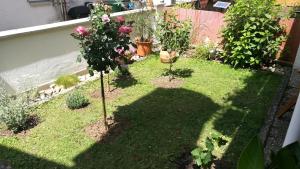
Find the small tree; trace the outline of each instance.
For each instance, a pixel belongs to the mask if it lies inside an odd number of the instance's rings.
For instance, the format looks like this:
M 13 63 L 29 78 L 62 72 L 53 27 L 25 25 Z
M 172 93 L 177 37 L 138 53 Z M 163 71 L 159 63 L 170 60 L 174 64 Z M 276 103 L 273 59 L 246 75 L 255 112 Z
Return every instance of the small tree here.
M 180 21 L 176 16 L 173 10 L 169 12 L 164 12 L 163 16 L 159 19 L 157 26 L 156 35 L 160 42 L 162 51 L 168 51 L 170 54 L 172 59 L 170 59 L 169 64 L 169 81 L 171 81 L 173 77 L 172 64 L 172 63 L 176 61 L 176 51 L 180 54 L 185 53 L 183 52 L 187 51 L 190 46 L 190 41 L 191 25 L 192 27 L 191 22 L 190 20 Z
M 109 73 L 110 70 L 115 70 L 116 67 L 120 67 L 121 61 L 125 59 L 123 57 L 126 50 L 129 50 L 129 44 L 131 44 L 129 35 L 132 31 L 131 24 L 127 24 L 124 17 L 120 16 L 114 20 L 110 18 L 108 6 L 99 3 L 95 5 L 90 17 L 91 23 L 91 28 L 88 29 L 84 27 L 80 26 L 76 28 L 75 33 L 72 33 L 72 36 L 76 39 L 80 41 L 81 51 L 81 55 L 78 60 L 81 61 L 81 56 L 87 61 L 89 73 L 94 76 L 94 71 L 100 72 L 101 92 L 103 108 L 103 112 L 104 116 L 103 121 L 106 129 L 108 129 L 108 124 L 106 120 L 107 112 L 106 114 L 105 94 L 104 90 L 103 73 Z
M 226 62 L 236 67 L 249 67 L 256 68 L 265 65 L 271 64 L 277 54 L 280 45 L 284 39 L 283 30 L 279 23 L 280 19 L 280 8 L 275 4 L 275 0 L 236 0 L 236 3 L 227 12 L 225 16 L 226 26 L 222 33 L 223 39 L 223 46 L 224 50 L 223 57 Z

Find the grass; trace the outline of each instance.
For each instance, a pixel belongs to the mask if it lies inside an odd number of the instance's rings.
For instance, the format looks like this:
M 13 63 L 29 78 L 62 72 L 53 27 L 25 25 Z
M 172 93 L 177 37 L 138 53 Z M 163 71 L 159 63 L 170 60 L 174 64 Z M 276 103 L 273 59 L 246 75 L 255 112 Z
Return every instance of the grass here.
M 279 85 L 281 81 L 281 76 L 265 72 L 236 69 L 218 63 L 193 59 L 180 58 L 174 65 L 174 69 L 182 70 L 187 69 L 191 70 L 191 76 L 185 76 L 183 87 L 175 89 L 156 88 L 150 81 L 164 74 L 169 65 L 161 64 L 155 55 L 144 61 L 136 63 L 130 66 L 130 71 L 133 75 L 135 83 L 120 81 L 118 85 L 123 87 L 123 91 L 120 97 L 107 102 L 107 109 L 121 125 L 126 121 L 127 125 L 119 135 L 107 135 L 105 141 L 96 142 L 86 135 L 84 131 L 85 127 L 97 121 L 101 116 L 101 105 L 99 100 L 90 97 L 91 104 L 86 108 L 79 111 L 73 111 L 67 108 L 65 101 L 66 96 L 60 96 L 38 107 L 34 113 L 38 114 L 41 119 L 41 123 L 30 131 L 30 135 L 23 137 L 0 137 L 0 160 L 11 164 L 14 169 L 31 169 L 35 168 L 50 169 L 58 168 L 87 169 L 97 168 L 114 169 L 168 168 L 172 169 L 176 167 L 173 161 L 185 151 L 189 151 L 201 144 L 210 133 L 214 131 L 222 133 L 228 141 L 226 146 L 215 151 L 218 156 L 234 166 L 240 153 L 250 138 L 257 134 Z M 94 81 L 77 89 L 89 96 L 94 90 L 99 88 L 99 81 Z
M 80 82 L 79 78 L 75 75 L 63 75 L 59 77 L 58 78 L 55 82 L 56 85 L 59 85 L 65 87 L 63 88 L 68 88 L 74 86 Z

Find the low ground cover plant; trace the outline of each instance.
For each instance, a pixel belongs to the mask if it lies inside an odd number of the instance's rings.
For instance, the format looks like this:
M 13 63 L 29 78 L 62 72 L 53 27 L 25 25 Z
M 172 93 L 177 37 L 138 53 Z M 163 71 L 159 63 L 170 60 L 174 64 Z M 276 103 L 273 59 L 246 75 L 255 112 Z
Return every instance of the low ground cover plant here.
M 89 103 L 88 97 L 87 99 L 81 92 L 77 91 L 74 92 L 68 95 L 67 100 L 66 98 L 66 103 L 68 107 L 68 108 L 73 109 L 78 109 L 86 107 Z
M 26 128 L 27 126 L 27 121 L 29 117 L 29 108 L 28 101 L 26 97 L 14 97 L 10 96 L 6 90 L 2 87 L 0 85 L 0 123 L 2 123 L 6 125 L 7 129 L 14 131 L 12 132 L 17 132 L 22 130 Z
M 59 76 L 57 80 L 55 82 L 56 85 L 63 86 L 64 88 L 68 88 L 76 85 L 80 82 L 79 78 L 75 75 L 61 75 L 63 76 Z

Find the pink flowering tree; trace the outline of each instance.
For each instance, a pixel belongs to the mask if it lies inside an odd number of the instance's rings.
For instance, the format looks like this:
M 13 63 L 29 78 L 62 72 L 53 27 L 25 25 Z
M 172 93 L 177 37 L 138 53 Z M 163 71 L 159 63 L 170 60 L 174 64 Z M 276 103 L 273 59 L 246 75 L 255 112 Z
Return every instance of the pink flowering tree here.
M 95 70 L 96 71 L 100 72 L 101 90 L 102 101 L 103 107 L 104 121 L 105 128 L 108 129 L 108 125 L 106 119 L 106 114 L 105 96 L 103 78 L 103 73 L 109 73 L 110 70 L 114 70 L 122 64 L 125 57 L 125 53 L 129 50 L 129 46 L 131 43 L 129 35 L 132 31 L 131 23 L 126 23 L 125 18 L 121 16 L 117 17 L 116 19 L 112 19 L 107 11 L 107 7 L 101 4 L 97 4 L 93 10 L 90 17 L 91 21 L 91 28 L 86 28 L 82 26 L 77 27 L 72 35 L 76 39 L 80 41 L 79 43 L 81 47 L 81 56 L 79 56 L 79 62 L 83 58 L 87 61 L 89 73 L 93 75 Z

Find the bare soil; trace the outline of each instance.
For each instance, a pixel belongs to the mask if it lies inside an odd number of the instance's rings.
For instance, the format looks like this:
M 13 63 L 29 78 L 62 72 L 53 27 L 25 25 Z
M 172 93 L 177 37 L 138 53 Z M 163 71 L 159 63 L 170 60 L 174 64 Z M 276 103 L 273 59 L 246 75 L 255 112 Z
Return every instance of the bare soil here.
M 122 133 L 128 126 L 129 125 L 128 120 L 122 120 L 122 122 L 118 121 L 117 121 L 112 117 L 108 117 L 107 120 L 109 127 L 108 131 L 107 129 L 106 131 L 104 124 L 102 120 L 92 124 L 88 126 L 84 129 L 86 134 L 92 138 L 94 140 L 98 142 L 109 142 L 111 141 Z
M 120 96 L 122 93 L 122 89 L 118 88 L 114 88 L 109 91 L 107 90 L 109 89 L 105 90 L 105 96 L 106 100 L 113 100 Z M 99 90 L 96 90 L 91 93 L 91 97 L 93 98 L 97 98 L 97 99 L 102 97 L 100 92 L 100 88 Z
M 183 79 L 177 78 L 170 79 L 172 80 L 170 81 L 168 76 L 163 76 L 158 78 L 157 78 L 153 80 L 152 79 L 152 84 L 153 84 L 158 87 L 165 88 L 180 88 L 183 84 L 184 80 L 183 82 Z

